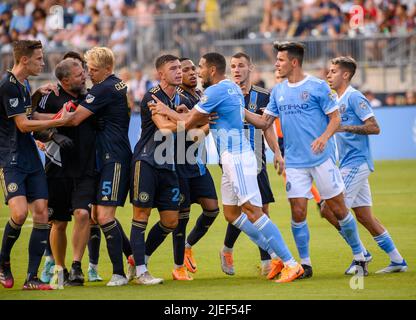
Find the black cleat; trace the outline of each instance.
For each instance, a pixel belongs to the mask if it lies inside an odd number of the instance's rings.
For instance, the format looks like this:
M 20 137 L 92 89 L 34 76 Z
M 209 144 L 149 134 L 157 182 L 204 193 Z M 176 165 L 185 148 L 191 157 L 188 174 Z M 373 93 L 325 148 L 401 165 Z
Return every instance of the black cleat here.
M 10 262 L 0 263 L 0 282 L 3 286 L 5 288 L 12 288 L 14 284 L 14 280 L 13 276 L 11 272 Z
M 84 282 L 84 275 L 81 268 L 78 266 L 72 266 L 69 274 L 68 281 L 68 285 L 71 286 L 83 286 Z
M 355 268 L 355 274 L 359 276 L 367 276 L 369 275 L 368 270 L 368 263 L 365 261 L 358 261 L 354 260 Z
M 297 279 L 302 279 L 311 278 L 313 274 L 312 267 L 312 266 L 304 264 L 300 265 L 303 267 L 304 271 L 304 273 Z
M 24 284 L 22 289 L 25 290 L 53 290 L 53 288 L 48 284 L 46 284 L 41 281 L 36 277 L 32 277 L 34 278 L 28 279 L 26 280 Z

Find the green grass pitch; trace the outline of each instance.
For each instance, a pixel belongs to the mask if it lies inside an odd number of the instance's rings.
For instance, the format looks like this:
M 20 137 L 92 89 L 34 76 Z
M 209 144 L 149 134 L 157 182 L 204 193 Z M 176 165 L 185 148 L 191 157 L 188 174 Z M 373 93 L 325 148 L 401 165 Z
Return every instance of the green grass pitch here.
M 386 161 L 376 163 L 376 171 L 371 177 L 375 214 L 388 229 L 396 245 L 409 264 L 409 271 L 401 274 L 376 275 L 375 271 L 389 264 L 388 256 L 380 250 L 368 232 L 360 226 L 360 234 L 363 241 L 374 257 L 369 266 L 370 276 L 364 279 L 363 288 L 354 290 L 350 286 L 351 277 L 343 275 L 344 271 L 351 261 L 351 251 L 333 227 L 320 217 L 314 203 L 310 202 L 308 212 L 308 220 L 311 236 L 310 249 L 314 270 L 313 278 L 286 284 L 277 284 L 261 277 L 258 270 L 259 260 L 259 251 L 245 235 L 241 235 L 235 246 L 234 255 L 236 276 L 228 276 L 222 273 L 219 262 L 219 250 L 222 246 L 226 225 L 224 218 L 221 214 L 205 237 L 193 248 L 198 264 L 198 271 L 194 276 L 194 281 L 184 282 L 173 281 L 171 275 L 173 265 L 172 240 L 170 235 L 150 259 L 149 268 L 153 275 L 164 278 L 166 282 L 162 285 L 148 287 L 131 284 L 123 287 L 109 288 L 105 285 L 111 275 L 111 266 L 106 250 L 105 239 L 102 237 L 99 270 L 104 282 L 91 284 L 87 282 L 84 287 L 68 288 L 62 290 L 42 292 L 25 292 L 21 290 L 27 267 L 27 250 L 31 222 L 27 221 L 21 235 L 12 252 L 12 269 L 15 279 L 15 285 L 13 289 L 0 288 L 0 300 L 13 299 L 137 299 L 141 300 L 152 299 L 172 300 L 241 299 L 395 299 L 416 299 L 416 231 L 416 161 Z M 290 227 L 290 213 L 281 178 L 269 166 L 269 173 L 276 200 L 270 209 L 272 219 L 279 227 L 293 254 L 298 257 Z M 129 236 L 132 213 L 131 205 L 127 203 L 124 208 L 118 210 L 117 216 Z M 0 208 L 0 232 L 1 238 L 8 218 L 8 210 L 3 203 Z M 188 232 L 201 212 L 199 205 L 193 205 Z M 218 166 L 209 166 L 219 191 L 220 171 Z M 158 220 L 158 213 L 153 211 L 148 229 Z M 70 266 L 72 256 L 70 246 L 67 253 L 67 266 Z M 83 270 L 86 275 L 88 260 L 86 253 L 83 262 Z M 68 244 L 72 228 L 70 223 L 68 234 Z

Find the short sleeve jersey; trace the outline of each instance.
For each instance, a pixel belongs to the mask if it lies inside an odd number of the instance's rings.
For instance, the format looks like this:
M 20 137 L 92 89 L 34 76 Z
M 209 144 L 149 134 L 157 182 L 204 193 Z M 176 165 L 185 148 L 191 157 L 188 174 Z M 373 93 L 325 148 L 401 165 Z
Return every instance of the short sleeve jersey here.
M 34 139 L 31 133 L 22 133 L 15 124 L 14 117 L 18 115 L 25 115 L 30 119 L 32 115 L 31 95 L 29 90 L 26 85 L 20 83 L 12 73 L 8 71 L 3 77 L 0 82 L 0 167 L 16 167 L 25 172 L 30 173 L 43 169 Z
M 129 162 L 131 158 L 131 150 L 128 136 L 129 118 L 129 111 L 127 95 L 127 85 L 120 79 L 113 74 L 100 83 L 94 85 L 84 100 L 79 104 L 92 112 L 98 117 L 104 120 L 104 129 L 97 132 L 97 160 L 99 169 L 103 163 L 112 162 Z
M 91 116 L 76 127 L 61 127 L 57 128 L 57 132 L 66 136 L 73 141 L 74 147 L 70 149 L 61 149 L 60 152 L 62 163 L 62 167 L 55 164 L 46 157 L 46 161 L 45 170 L 48 177 L 59 178 L 79 178 L 86 175 L 91 176 L 95 174 L 96 156 L 96 137 L 95 129 L 92 123 L 93 120 Z M 81 95 L 76 98 L 68 93 L 58 84 L 59 95 L 57 97 L 53 91 L 41 98 L 37 105 L 36 111 L 40 113 L 55 113 L 59 112 L 63 105 L 71 100 L 76 106 L 85 99 L 85 95 Z
M 335 161 L 335 142 L 333 137 L 330 138 L 323 152 L 317 154 L 313 153 L 311 146 L 312 142 L 323 134 L 326 129 L 329 122 L 328 114 L 334 112 L 339 108 L 336 102 L 336 95 L 331 90 L 326 82 L 315 77 L 311 76 L 307 76 L 301 82 L 291 84 L 286 80 L 276 85 L 272 90 L 270 100 L 265 112 L 275 117 L 279 117 L 284 138 L 285 160 L 286 167 L 291 168 L 309 168 L 318 166 L 330 158 Z
M 244 97 L 240 88 L 234 83 L 228 79 L 225 79 L 216 84 L 209 87 L 204 91 L 204 95 L 195 107 L 200 112 L 206 114 L 216 112 L 218 117 L 215 124 L 210 124 L 210 130 L 213 136 L 220 157 L 223 152 L 229 152 L 233 154 L 240 154 L 251 150 L 250 145 L 244 133 Z
M 343 167 L 350 168 L 357 167 L 366 162 L 368 165 L 370 170 L 374 172 L 374 166 L 370 148 L 369 135 L 362 135 L 346 132 L 340 132 L 336 134 L 336 140 L 338 149 L 340 166 L 342 169 Z M 373 111 L 369 102 L 361 92 L 350 86 L 349 86 L 342 96 L 337 100 L 340 107 L 341 119 L 341 126 L 351 126 L 363 125 L 364 121 L 374 116 Z

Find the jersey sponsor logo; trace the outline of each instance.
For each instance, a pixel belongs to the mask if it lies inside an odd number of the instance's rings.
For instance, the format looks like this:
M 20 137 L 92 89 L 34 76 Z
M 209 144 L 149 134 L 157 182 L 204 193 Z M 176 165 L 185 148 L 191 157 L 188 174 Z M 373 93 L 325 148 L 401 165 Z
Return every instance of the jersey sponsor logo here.
M 291 184 L 292 183 L 288 182 L 286 184 L 286 190 L 288 193 L 291 189 Z
M 366 110 L 367 108 L 367 104 L 363 101 L 361 102 L 360 102 L 359 106 L 362 110 Z
M 307 101 L 309 98 L 309 92 L 305 91 L 303 91 L 301 95 L 301 97 L 303 101 Z
M 140 202 L 148 202 L 150 198 L 149 194 L 146 192 L 142 192 L 139 194 L 139 198 Z
M 11 98 L 13 99 L 9 99 L 10 107 L 15 108 L 17 107 L 19 102 L 18 98 Z
M 17 191 L 18 189 L 18 185 L 15 183 L 9 183 L 7 187 L 8 192 L 13 193 Z
M 89 102 L 89 104 L 93 102 L 95 99 L 95 97 L 93 95 L 89 94 L 88 94 L 85 99 L 88 104 Z

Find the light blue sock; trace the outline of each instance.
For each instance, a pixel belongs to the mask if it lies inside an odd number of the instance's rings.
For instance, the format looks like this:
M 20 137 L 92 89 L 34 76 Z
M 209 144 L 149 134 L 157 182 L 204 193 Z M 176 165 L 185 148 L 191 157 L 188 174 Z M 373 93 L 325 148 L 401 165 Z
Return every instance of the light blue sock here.
M 307 221 L 305 220 L 301 222 L 297 223 L 292 220 L 291 225 L 292 231 L 298 251 L 301 259 L 305 259 L 310 257 L 309 252 L 309 244 L 310 236 Z
M 264 250 L 269 252 L 270 249 L 268 243 L 266 239 L 259 231 L 248 219 L 247 215 L 243 212 L 232 224 L 236 227 L 242 231 L 256 244 L 261 248 Z
M 368 253 L 367 249 L 364 246 L 361 240 L 360 241 L 362 250 L 364 255 L 366 256 Z M 338 230 L 339 233 L 347 243 L 348 244 L 349 244 L 348 241 L 345 236 L 342 232 L 341 230 Z
M 270 247 L 285 263 L 288 261 L 293 260 L 293 257 L 290 252 L 285 242 L 284 241 L 280 232 L 276 225 L 269 219 L 267 215 L 263 214 L 254 224 L 254 225 L 261 233 L 266 238 L 268 243 Z
M 403 258 L 398 251 L 390 235 L 386 229 L 381 235 L 374 237 L 374 239 L 377 243 L 380 248 L 387 253 L 392 261 L 397 263 L 401 263 L 403 260 Z
M 350 211 L 343 220 L 339 220 L 339 223 L 341 228 L 341 232 L 344 236 L 347 242 L 350 246 L 354 255 L 363 254 L 363 251 L 361 247 L 361 242 L 359 237 L 358 232 L 356 221 Z

